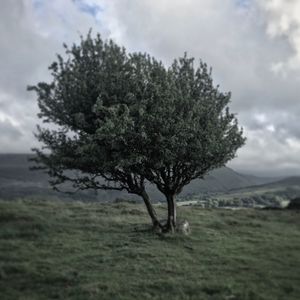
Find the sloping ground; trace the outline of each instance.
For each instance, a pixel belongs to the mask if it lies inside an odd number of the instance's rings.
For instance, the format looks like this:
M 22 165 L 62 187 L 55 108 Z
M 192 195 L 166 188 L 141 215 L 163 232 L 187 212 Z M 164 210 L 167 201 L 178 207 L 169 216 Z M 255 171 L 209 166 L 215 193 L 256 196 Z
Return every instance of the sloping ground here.
M 292 176 L 286 178 L 269 182 L 267 182 L 263 184 L 254 185 L 246 187 L 238 188 L 237 190 L 241 191 L 245 191 L 264 190 L 269 190 L 273 189 L 286 188 L 290 187 L 299 186 L 300 188 L 300 176 Z M 232 189 L 232 192 L 234 192 L 234 189 Z
M 0 197 L 5 198 L 15 198 L 33 195 L 70 198 L 71 199 L 77 199 L 79 198 L 89 200 L 111 201 L 117 198 L 127 198 L 131 197 L 126 192 L 110 191 L 98 191 L 97 194 L 89 191 L 75 195 L 65 195 L 53 191 L 49 188 L 48 177 L 43 171 L 30 171 L 29 169 L 33 164 L 27 160 L 33 155 L 21 154 L 2 154 L 0 157 Z M 203 180 L 194 180 L 182 190 L 181 197 L 187 197 L 194 195 L 228 191 L 232 189 L 236 189 L 256 185 L 263 184 L 276 179 L 262 178 L 240 174 L 228 168 L 222 168 L 213 171 Z M 154 186 L 148 185 L 150 197 L 156 201 L 164 200 L 164 197 L 157 190 Z
M 247 203 L 247 199 L 253 201 L 253 203 L 270 206 L 276 206 L 281 203 L 285 205 L 291 200 L 295 198 L 300 197 L 300 177 L 289 177 L 284 179 L 266 184 L 253 186 L 249 187 L 245 187 L 240 189 L 235 189 L 225 193 L 220 193 L 214 197 L 219 200 L 231 201 L 235 200 Z
M 292 186 L 300 186 L 300 176 L 291 176 L 293 177 L 288 177 L 281 180 L 269 183 L 264 185 L 265 187 L 280 186 L 287 186 L 285 187 Z
M 0 299 L 10 300 L 21 299 L 41 300 L 46 299 L 114 299 L 192 299 L 203 300 L 214 299 L 253 300 L 300 299 L 300 217 L 296 211 L 284 210 L 274 211 L 252 210 L 229 211 L 220 209 L 208 210 L 191 207 L 179 208 L 179 217 L 189 219 L 193 233 L 189 236 L 159 236 L 149 231 L 148 219 L 143 206 L 123 203 L 111 205 L 95 203 L 34 201 L 0 202 Z M 165 216 L 166 210 L 160 207 L 159 214 Z

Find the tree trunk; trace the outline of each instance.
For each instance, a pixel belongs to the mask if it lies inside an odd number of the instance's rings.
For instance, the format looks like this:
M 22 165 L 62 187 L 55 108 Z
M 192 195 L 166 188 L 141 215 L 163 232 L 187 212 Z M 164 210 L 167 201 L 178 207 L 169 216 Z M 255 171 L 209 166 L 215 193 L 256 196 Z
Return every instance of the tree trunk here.
M 149 198 L 148 193 L 147 195 L 146 191 L 143 191 L 141 195 L 141 196 L 143 199 L 147 209 L 148 213 L 151 218 L 152 222 L 154 228 L 162 228 L 162 226 L 159 221 L 155 210 L 152 205 Z
M 176 228 L 176 217 L 177 219 L 176 212 L 176 206 L 175 195 L 173 194 L 168 194 L 166 195 L 168 207 L 168 218 L 166 226 L 166 231 L 174 233 L 174 232 Z

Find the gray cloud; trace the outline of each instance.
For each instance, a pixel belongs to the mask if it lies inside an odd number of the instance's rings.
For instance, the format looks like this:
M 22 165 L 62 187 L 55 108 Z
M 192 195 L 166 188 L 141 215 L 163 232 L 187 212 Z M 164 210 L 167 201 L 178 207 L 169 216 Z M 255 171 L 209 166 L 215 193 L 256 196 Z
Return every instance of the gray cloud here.
M 25 91 L 26 85 L 50 78 L 46 68 L 54 58 L 55 53 L 62 52 L 62 42 L 70 43 L 79 40 L 79 33 L 85 34 L 90 27 L 126 46 L 129 51 L 145 51 L 161 59 L 167 64 L 174 58 L 182 55 L 186 51 L 197 59 L 202 59 L 213 67 L 213 76 L 222 91 L 232 91 L 232 110 L 236 112 L 248 138 L 247 145 L 238 152 L 238 158 L 229 165 L 239 170 L 248 170 L 255 173 L 272 173 L 275 168 L 278 173 L 300 173 L 300 130 L 296 124 L 300 113 L 300 103 L 298 94 L 300 77 L 300 12 L 299 1 L 263 0 L 236 1 L 224 0 L 221 7 L 219 0 L 158 1 L 142 0 L 113 0 L 47 1 L 13 0 L 1 3 L 0 30 L 1 39 L 0 56 L 0 91 L 0 121 L 8 120 L 22 133 L 17 144 L 7 131 L 5 142 L 10 151 L 28 151 L 35 143 L 32 133 L 37 122 L 36 114 L 38 110 L 34 96 Z M 0 143 L 4 144 L 3 134 Z
M 14 0 L 1 2 L 0 21 L 0 70 L 0 121 L 4 122 L 1 127 L 0 144 L 0 152 L 29 152 L 31 148 L 37 145 L 33 135 L 36 125 L 39 121 L 36 116 L 38 111 L 35 95 L 26 91 L 27 86 L 42 81 L 47 81 L 49 77 L 48 67 L 55 58 L 55 53 L 61 53 L 63 41 L 70 44 L 79 40 L 80 32 L 85 33 L 97 24 L 94 17 L 80 11 L 76 4 L 71 1 L 44 1 Z M 21 133 L 18 137 L 12 135 L 12 131 Z
M 21 131 L 17 128 L 11 123 L 7 120 L 3 120 L 5 121 L 0 121 L 0 132 L 2 132 L 1 138 L 5 137 L 8 138 L 17 139 L 21 137 L 22 135 Z

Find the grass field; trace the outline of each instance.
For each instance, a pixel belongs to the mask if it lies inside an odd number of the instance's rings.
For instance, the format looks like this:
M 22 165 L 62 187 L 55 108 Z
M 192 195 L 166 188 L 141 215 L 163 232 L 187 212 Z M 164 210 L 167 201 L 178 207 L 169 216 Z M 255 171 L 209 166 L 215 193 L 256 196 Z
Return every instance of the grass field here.
M 203 209 L 195 207 L 179 207 L 179 217 L 187 219 L 191 223 L 192 232 L 190 236 L 169 235 L 165 236 L 156 235 L 149 230 L 147 215 L 142 205 L 125 203 L 113 204 L 85 204 L 78 202 L 69 203 L 50 201 L 28 201 L 0 202 L 0 300 L 35 299 L 115 299 L 225 299 L 230 300 L 255 299 L 300 299 L 300 215 L 298 211 L 278 210 L 253 210 L 249 209 L 234 211 L 218 209 Z M 158 212 L 164 216 L 166 212 L 162 206 Z

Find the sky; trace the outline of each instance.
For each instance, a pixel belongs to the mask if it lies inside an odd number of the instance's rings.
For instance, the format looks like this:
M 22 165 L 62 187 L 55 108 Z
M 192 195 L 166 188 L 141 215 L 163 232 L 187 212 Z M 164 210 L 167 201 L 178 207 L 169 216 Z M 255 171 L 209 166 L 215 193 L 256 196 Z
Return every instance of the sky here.
M 94 34 L 99 32 L 104 39 L 112 39 L 119 44 L 125 46 L 129 52 L 136 51 L 147 52 L 161 60 L 167 65 L 175 58 L 182 56 L 185 51 L 197 60 L 201 59 L 213 68 L 213 79 L 223 92 L 232 91 L 230 109 L 235 112 L 247 138 L 246 145 L 237 152 L 237 157 L 227 165 L 238 171 L 264 176 L 300 175 L 300 127 L 298 121 L 300 113 L 300 0 L 90 0 L 3 0 L 0 4 L 0 153 L 29 153 L 31 148 L 38 146 L 33 134 L 39 119 L 37 118 L 38 108 L 35 94 L 26 91 L 27 86 L 38 82 L 51 80 L 48 67 L 55 59 L 56 53 L 64 53 L 63 43 L 70 44 L 78 42 L 81 34 L 85 35 L 91 27 Z

